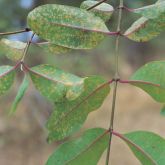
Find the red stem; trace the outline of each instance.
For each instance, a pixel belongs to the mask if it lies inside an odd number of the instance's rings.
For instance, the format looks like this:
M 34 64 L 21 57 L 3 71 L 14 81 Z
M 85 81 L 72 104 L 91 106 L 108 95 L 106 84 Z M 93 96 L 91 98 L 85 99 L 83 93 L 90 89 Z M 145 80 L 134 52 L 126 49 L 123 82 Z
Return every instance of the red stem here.
M 148 85 L 157 86 L 155 87 L 160 87 L 160 84 L 156 84 L 149 82 L 138 80 L 119 80 L 119 82 L 124 84 L 137 83 L 142 83 Z

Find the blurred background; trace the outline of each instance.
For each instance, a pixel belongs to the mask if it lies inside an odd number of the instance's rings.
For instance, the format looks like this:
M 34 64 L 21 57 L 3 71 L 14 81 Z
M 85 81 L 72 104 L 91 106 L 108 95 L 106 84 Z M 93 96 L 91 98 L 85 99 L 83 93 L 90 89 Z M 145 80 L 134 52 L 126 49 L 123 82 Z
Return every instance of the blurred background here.
M 21 72 L 19 72 L 13 88 L 5 96 L 0 98 L 0 165 L 43 165 L 49 156 L 58 144 L 54 143 L 50 145 L 46 143 L 47 133 L 44 126 L 47 119 L 52 109 L 52 105 L 39 94 L 31 84 L 24 98 L 18 108 L 17 112 L 14 117 L 9 117 L 7 113 L 15 96 L 23 77 Z M 42 63 L 47 63 L 55 65 L 64 70 L 83 77 L 91 75 L 102 75 L 108 80 L 112 78 L 114 71 L 114 49 L 115 37 L 107 37 L 96 49 L 85 51 L 73 51 L 68 54 L 53 55 L 32 46 L 26 59 L 26 61 L 31 67 Z M 127 85 L 120 85 L 118 91 L 116 112 L 115 125 L 115 130 L 122 133 L 135 130 L 146 130 L 155 132 L 165 137 L 165 118 L 159 115 L 161 106 L 155 102 L 145 93 L 140 89 Z M 121 77 L 124 79 L 128 79 L 131 74 L 139 67 L 150 61 L 164 59 L 165 51 L 165 40 L 164 42 L 165 33 L 162 33 L 160 36 L 147 43 L 137 43 L 124 38 L 121 39 L 119 64 Z M 57 3 L 75 6 L 79 6 L 82 1 L 78 0 L 75 1 L 71 0 L 11 0 L 0 0 L 0 32 L 12 31 L 22 29 L 26 27 L 26 18 L 29 12 L 34 8 L 40 5 L 50 3 Z M 127 146 L 119 139 L 113 138 L 112 152 L 111 159 L 112 165 L 138 165 L 140 164 L 129 150 Z M 99 127 L 107 128 L 109 122 L 111 105 L 111 94 L 106 100 L 103 106 L 98 110 L 90 114 L 84 126 L 81 131 L 90 128 L 98 126 Z M 122 25 L 123 33 L 138 17 L 135 15 L 124 11 Z M 146 1 L 142 0 L 125 0 L 125 5 L 131 8 L 135 8 L 154 3 L 155 0 Z M 26 42 L 30 35 L 30 33 L 17 34 L 19 35 L 5 36 L 13 40 L 20 40 Z M 111 31 L 115 31 L 116 25 L 116 12 L 107 24 L 107 25 Z M 10 61 L 0 52 L 0 65 L 9 64 L 15 65 Z M 115 7 L 117 6 L 118 1 L 114 0 L 109 1 L 109 3 Z M 100 160 L 99 165 L 104 165 L 105 153 Z

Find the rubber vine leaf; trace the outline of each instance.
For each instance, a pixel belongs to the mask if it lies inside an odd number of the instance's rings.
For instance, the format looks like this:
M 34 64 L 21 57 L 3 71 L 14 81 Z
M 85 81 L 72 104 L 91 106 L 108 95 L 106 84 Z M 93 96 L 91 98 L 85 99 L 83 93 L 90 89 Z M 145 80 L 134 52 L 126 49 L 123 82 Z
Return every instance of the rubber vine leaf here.
M 14 68 L 11 66 L 0 66 L 0 95 L 3 95 L 4 94 L 9 90 L 13 83 L 14 82 L 15 72 Z
M 146 18 L 151 19 L 160 19 L 161 17 L 161 21 L 164 21 L 165 19 L 165 1 L 163 2 L 161 2 L 151 5 L 136 9 L 133 10 L 134 13 L 137 13 L 141 15 Z M 163 17 L 164 15 L 164 19 Z
M 74 49 L 89 49 L 94 47 L 100 43 L 105 37 L 105 33 L 109 32 L 109 31 L 102 20 L 98 17 L 96 17 L 92 14 L 82 9 L 80 9 L 75 7 L 53 4 L 46 4 L 48 5 L 39 6 L 29 13 L 27 20 L 30 27 L 36 34 L 54 44 Z
M 61 54 L 66 53 L 71 51 L 72 49 L 62 46 L 61 46 L 47 42 L 41 42 L 43 43 L 38 43 L 36 44 L 45 50 L 45 51 L 55 54 Z
M 104 20 L 104 22 L 108 21 L 111 17 L 114 11 L 114 8 L 110 5 L 106 3 L 103 3 L 94 8 L 89 11 L 93 13 L 94 13 L 94 14 Z M 80 7 L 80 8 L 85 9 L 87 9 L 97 4 L 98 2 L 99 1 L 87 0 L 83 2 L 82 3 Z
M 108 141 L 108 134 L 106 130 L 99 128 L 95 128 L 93 129 L 87 130 L 80 138 L 67 142 L 61 145 L 57 149 L 50 157 L 47 162 L 46 165 L 85 165 L 89 164 L 92 165 L 96 165 L 98 162 L 101 156 L 107 147 Z
M 76 100 L 72 101 L 64 101 L 63 103 L 55 104 L 55 109 L 49 119 L 47 123 L 47 126 L 49 133 L 48 141 L 51 142 L 55 140 L 61 140 L 70 135 L 74 133 L 80 129 L 85 121 L 89 113 L 93 111 L 98 109 L 102 104 L 109 93 L 110 91 L 109 83 L 100 77 L 96 76 L 91 76 L 93 77 L 86 78 L 84 81 L 84 91 Z
M 157 101 L 160 102 L 164 103 L 165 101 L 165 61 L 154 61 L 156 62 L 151 62 L 145 65 L 136 71 L 131 78 L 130 84 L 134 85 L 142 89 L 146 92 L 153 98 Z
M 157 36 L 162 32 L 165 30 L 165 15 L 163 14 L 162 14 L 158 17 L 160 18 L 151 19 L 145 18 L 147 17 L 142 17 L 133 23 L 131 27 L 126 31 L 124 35 L 130 39 L 139 42 L 145 42 L 150 40 Z M 156 3 L 165 2 L 164 0 L 160 0 Z
M 66 99 L 69 100 L 73 100 L 75 99 L 82 93 L 83 89 L 83 85 L 84 79 L 76 76 L 72 74 L 68 73 L 65 72 L 54 66 L 48 65 L 38 65 L 40 66 L 36 66 L 30 69 L 30 73 L 29 71 L 32 80 L 35 86 L 40 92 L 42 95 L 46 97 L 50 100 L 54 102 L 62 102 Z
M 1 39 L 0 41 L 0 45 L 1 51 L 5 54 L 7 58 L 13 61 L 17 61 L 21 59 L 23 52 L 26 46 L 26 44 L 22 42 L 18 41 L 14 41 L 6 39 Z
M 134 154 L 139 160 L 142 164 L 143 165 L 164 165 L 165 163 L 165 139 L 156 134 L 150 132 L 140 131 L 136 131 L 138 132 L 133 132 L 126 134 L 125 134 L 123 139 L 128 145 Z
M 29 82 L 28 77 L 26 74 L 21 85 L 15 98 L 14 103 L 13 101 L 12 107 L 9 113 L 11 115 L 15 113 L 18 105 L 21 100 L 23 97 L 29 85 Z

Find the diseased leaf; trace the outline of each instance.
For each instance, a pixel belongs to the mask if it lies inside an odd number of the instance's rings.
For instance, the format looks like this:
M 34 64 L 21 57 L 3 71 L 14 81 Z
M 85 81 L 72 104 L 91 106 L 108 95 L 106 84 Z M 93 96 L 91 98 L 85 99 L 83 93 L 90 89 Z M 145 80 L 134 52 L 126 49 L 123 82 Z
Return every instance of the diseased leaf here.
M 106 3 L 103 3 L 94 8 L 89 11 L 93 13 L 94 13 L 94 14 L 104 20 L 104 22 L 108 21 L 111 17 L 114 11 L 114 8 L 110 5 Z M 98 2 L 99 1 L 87 0 L 85 1 L 83 1 L 80 7 L 80 8 L 85 9 L 87 9 L 97 4 Z
M 16 96 L 14 101 L 12 105 L 12 107 L 9 113 L 11 115 L 15 113 L 18 105 L 21 100 L 23 97 L 29 85 L 29 81 L 27 76 L 26 74 L 21 85 Z
M 128 38 L 135 41 L 140 42 L 146 42 L 154 38 L 160 34 L 160 33 L 164 31 L 165 27 L 164 14 L 159 16 L 159 19 L 147 19 L 146 17 L 142 17 L 133 23 L 133 25 L 126 31 L 124 35 Z M 164 0 L 161 0 L 156 3 L 164 2 Z
M 54 102 L 62 102 L 67 99 L 68 100 L 73 100 L 75 99 L 82 93 L 83 89 L 83 85 L 84 79 L 63 71 L 54 66 L 48 65 L 41 65 L 31 68 L 30 73 L 31 78 L 35 86 L 40 92 L 42 95 L 46 97 L 50 100 Z
M 140 131 L 136 131 L 138 132 L 132 132 L 124 135 L 124 137 L 125 137 L 134 144 L 138 146 L 142 151 L 142 152 L 133 145 L 127 142 L 128 145 L 133 152 L 134 154 L 139 160 L 142 164 L 143 165 L 164 165 L 165 163 L 165 139 L 161 137 L 160 136 L 150 132 Z
M 22 42 L 18 41 L 14 41 L 6 39 L 1 39 L 0 41 L 0 45 L 1 51 L 5 54 L 7 58 L 13 61 L 17 61 L 20 60 L 23 54 L 23 52 L 26 46 L 26 44 Z
M 105 82 L 101 77 L 93 76 L 92 77 L 86 78 L 84 81 L 84 91 L 77 99 L 73 101 L 69 101 L 67 100 L 61 103 L 55 104 L 55 109 L 49 119 L 47 123 L 47 127 L 49 131 L 49 134 L 48 141 L 51 142 L 54 140 L 61 140 L 70 135 L 74 133 L 80 129 L 85 121 L 89 113 L 93 111 L 98 109 L 102 104 L 108 94 L 109 94 L 110 90 L 109 83 Z
M 96 165 L 98 162 L 105 149 L 106 149 L 108 145 L 108 141 L 109 137 L 107 131 L 103 129 L 99 128 L 95 128 L 93 129 L 87 130 L 81 137 L 75 140 L 70 141 L 63 144 L 59 146 L 55 152 L 51 155 L 46 164 L 47 165 Z
M 2 95 L 6 93 L 10 88 L 14 81 L 15 73 L 15 71 L 12 66 L 0 66 L 0 95 Z
M 48 5 L 39 6 L 29 13 L 28 18 L 28 24 L 33 31 L 41 37 L 49 41 L 50 42 L 60 46 L 63 46 L 68 48 L 77 49 L 90 49 L 94 47 L 100 43 L 105 37 L 105 33 L 109 32 L 109 31 L 102 20 L 98 17 L 96 17 L 92 14 L 82 9 L 80 9 L 75 7 L 53 4 L 46 4 Z
M 132 11 L 135 13 L 137 13 L 141 15 L 146 18 L 151 19 L 160 19 L 160 17 L 162 21 L 165 20 L 165 2 L 161 2 L 151 5 L 146 6 L 141 8 L 135 9 Z M 164 20 L 163 18 L 164 15 Z
M 131 78 L 130 84 L 134 85 L 142 89 L 146 92 L 153 98 L 157 101 L 160 102 L 164 103 L 165 101 L 165 61 L 154 61 L 156 62 L 151 62 L 145 65 L 136 71 Z
M 72 49 L 66 47 L 55 45 L 57 44 L 53 44 L 48 42 L 44 42 L 42 43 L 41 43 L 36 44 L 45 50 L 45 51 L 55 54 L 61 54 L 66 53 L 71 51 Z
M 164 105 L 161 110 L 161 115 L 164 116 L 165 116 L 165 105 Z

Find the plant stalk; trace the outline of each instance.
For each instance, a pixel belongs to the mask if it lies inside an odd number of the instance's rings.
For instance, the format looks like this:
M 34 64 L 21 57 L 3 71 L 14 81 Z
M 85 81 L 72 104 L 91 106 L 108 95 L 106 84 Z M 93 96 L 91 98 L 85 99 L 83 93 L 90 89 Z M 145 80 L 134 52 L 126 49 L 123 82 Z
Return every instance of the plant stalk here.
M 28 41 L 23 53 L 23 55 L 21 61 L 21 63 L 22 61 L 23 63 L 25 58 L 30 45 L 35 34 L 36 33 L 33 33 L 29 41 Z
M 109 165 L 110 154 L 111 150 L 112 134 L 112 133 L 114 126 L 115 111 L 116 101 L 117 91 L 118 83 L 120 79 L 119 74 L 118 64 L 119 48 L 119 41 L 121 34 L 120 36 L 121 32 L 121 26 L 122 16 L 122 12 L 124 4 L 124 0 L 120 0 L 119 9 L 118 19 L 117 28 L 117 33 L 118 31 L 119 35 L 117 35 L 115 46 L 115 76 L 114 80 L 115 80 L 113 92 L 113 96 L 112 105 L 110 121 L 109 129 L 110 131 L 108 147 L 107 151 L 106 160 L 106 165 Z
M 32 30 L 28 28 L 25 28 L 25 29 L 12 32 L 6 32 L 0 33 L 0 36 L 9 35 L 18 34 L 19 33 L 28 32 Z

